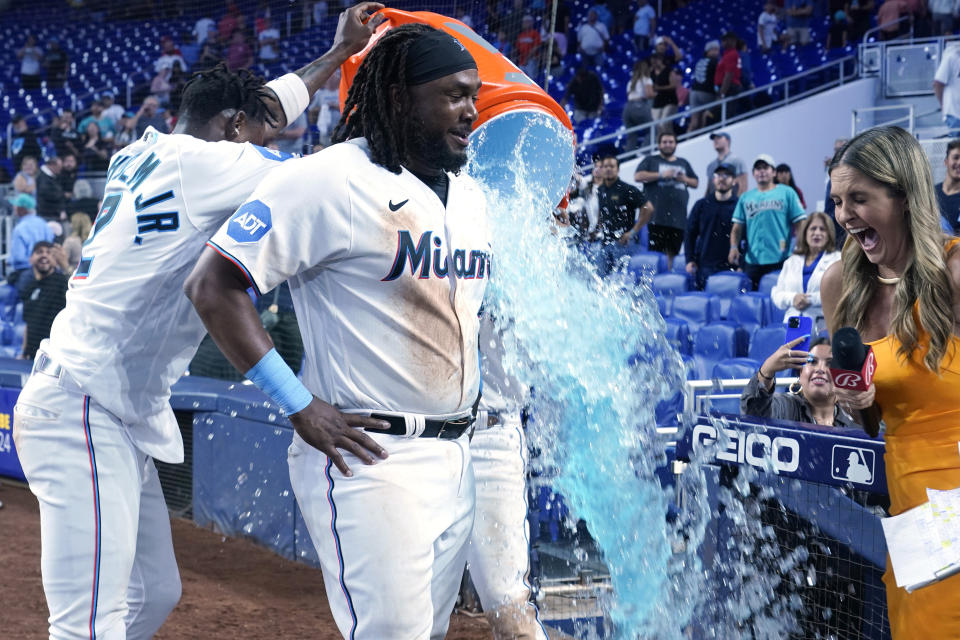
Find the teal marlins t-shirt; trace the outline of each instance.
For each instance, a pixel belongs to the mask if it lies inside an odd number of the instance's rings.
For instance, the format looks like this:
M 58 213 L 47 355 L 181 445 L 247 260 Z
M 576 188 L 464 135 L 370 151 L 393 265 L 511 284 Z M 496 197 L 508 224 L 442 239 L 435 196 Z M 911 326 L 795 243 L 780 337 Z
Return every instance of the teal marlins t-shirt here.
M 733 222 L 745 224 L 748 249 L 745 258 L 746 263 L 761 265 L 780 263 L 788 257 L 790 250 L 790 235 L 793 224 L 807 216 L 794 189 L 787 185 L 777 184 L 771 190 L 762 192 L 757 189 L 750 190 L 740 197 L 732 217 Z

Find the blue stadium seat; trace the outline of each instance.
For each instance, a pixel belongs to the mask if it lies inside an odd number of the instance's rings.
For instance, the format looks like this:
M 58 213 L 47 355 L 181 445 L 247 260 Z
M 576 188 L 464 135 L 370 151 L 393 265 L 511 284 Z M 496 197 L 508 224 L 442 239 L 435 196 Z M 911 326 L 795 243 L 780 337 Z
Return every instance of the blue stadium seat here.
M 720 362 L 713 367 L 713 378 L 724 379 L 729 379 L 750 378 L 759 368 L 762 363 L 751 358 L 732 358 Z
M 666 271 L 667 261 L 665 254 L 654 252 L 641 251 L 631 256 L 627 268 L 627 272 L 633 275 L 638 283 L 643 278 L 651 278 L 656 275 Z
M 751 335 L 757 327 L 770 325 L 770 298 L 757 292 L 748 292 L 733 298 L 728 314 L 728 320 L 742 327 Z
M 719 319 L 718 306 L 712 296 L 695 293 L 688 293 L 674 297 L 670 316 L 687 322 L 692 332 L 696 332 L 703 326 Z
M 776 271 L 764 275 L 759 282 L 757 290 L 758 292 L 763 293 L 769 296 L 772 289 L 776 284 L 780 274 L 780 271 Z
M 751 289 L 752 288 L 750 280 L 745 274 L 737 272 L 720 272 L 712 275 L 706 280 L 705 292 L 721 297 L 721 317 L 726 318 L 728 313 L 730 302 L 733 298 Z
M 753 334 L 748 352 L 748 357 L 762 363 L 764 361 L 785 342 L 786 328 L 782 325 L 773 325 L 756 329 Z M 790 375 L 788 374 L 777 374 L 780 375 Z
M 670 310 L 672 300 L 660 295 L 655 295 L 655 299 L 657 303 L 660 314 L 665 318 L 670 316 Z
M 673 273 L 659 273 L 653 277 L 652 288 L 655 294 L 668 297 L 673 297 L 685 293 L 689 290 L 689 282 L 685 273 L 684 275 Z
M 720 322 L 702 326 L 695 335 L 693 353 L 701 372 L 712 373 L 715 365 L 721 361 L 742 356 L 746 350 L 747 340 L 747 333 L 741 328 L 729 323 Z
M 680 354 L 687 355 L 692 355 L 692 342 L 688 322 L 677 318 L 666 318 L 666 332 L 665 336 L 670 343 Z

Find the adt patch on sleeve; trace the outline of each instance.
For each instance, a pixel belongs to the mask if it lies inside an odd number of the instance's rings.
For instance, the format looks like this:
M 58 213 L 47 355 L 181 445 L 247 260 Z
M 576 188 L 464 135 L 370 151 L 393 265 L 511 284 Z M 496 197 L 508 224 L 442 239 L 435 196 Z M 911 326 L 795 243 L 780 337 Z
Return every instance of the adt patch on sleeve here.
M 238 243 L 253 243 L 258 241 L 272 228 L 272 224 L 270 208 L 259 200 L 253 200 L 242 205 L 231 218 L 228 224 L 227 235 Z

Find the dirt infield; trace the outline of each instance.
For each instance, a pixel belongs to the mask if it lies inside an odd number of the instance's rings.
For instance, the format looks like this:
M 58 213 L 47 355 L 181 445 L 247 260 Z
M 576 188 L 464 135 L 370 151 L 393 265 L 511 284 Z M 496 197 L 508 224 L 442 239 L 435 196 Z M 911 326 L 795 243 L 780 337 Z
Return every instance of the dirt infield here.
M 320 571 L 279 557 L 247 540 L 228 538 L 209 530 L 198 528 L 188 521 L 175 518 L 172 530 L 183 585 L 183 595 L 180 602 L 156 636 L 157 640 L 245 640 L 249 638 L 308 639 L 328 640 L 339 637 L 327 605 Z M 47 615 L 40 575 L 39 513 L 36 500 L 28 489 L 4 483 L 0 491 L 0 499 L 5 505 L 0 514 L 0 637 L 21 640 L 46 639 Z M 487 640 L 492 636 L 485 620 L 454 614 L 447 638 L 451 640 Z

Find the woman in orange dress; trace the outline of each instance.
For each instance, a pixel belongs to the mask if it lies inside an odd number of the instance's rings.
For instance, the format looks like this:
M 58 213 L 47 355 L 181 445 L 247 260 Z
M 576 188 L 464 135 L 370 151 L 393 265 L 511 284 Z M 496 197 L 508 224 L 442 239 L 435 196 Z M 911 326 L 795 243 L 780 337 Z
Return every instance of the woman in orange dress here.
M 939 224 L 939 213 L 928 159 L 912 135 L 897 127 L 881 127 L 861 133 L 838 151 L 830 166 L 831 196 L 836 206 L 836 219 L 849 233 L 840 261 L 829 268 L 822 280 L 822 303 L 830 331 L 846 326 L 854 327 L 875 351 L 877 368 L 873 384 L 867 392 L 838 391 L 838 400 L 849 409 L 860 410 L 877 401 L 885 421 L 886 469 L 892 516 L 926 502 L 926 489 L 952 489 L 960 487 L 960 254 L 960 240 L 942 234 Z M 884 577 L 892 636 L 895 640 L 960 638 L 960 574 L 908 593 L 897 586 L 889 565 Z

